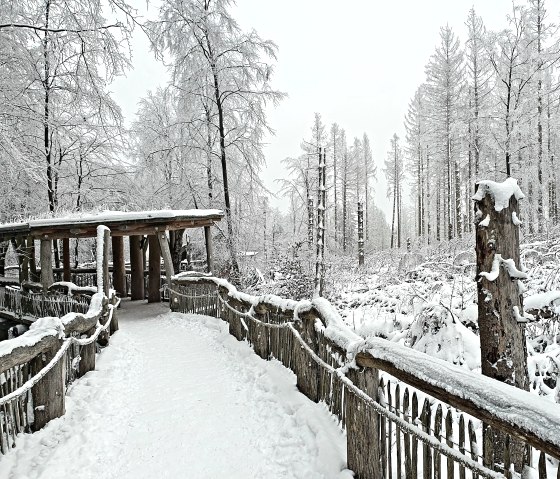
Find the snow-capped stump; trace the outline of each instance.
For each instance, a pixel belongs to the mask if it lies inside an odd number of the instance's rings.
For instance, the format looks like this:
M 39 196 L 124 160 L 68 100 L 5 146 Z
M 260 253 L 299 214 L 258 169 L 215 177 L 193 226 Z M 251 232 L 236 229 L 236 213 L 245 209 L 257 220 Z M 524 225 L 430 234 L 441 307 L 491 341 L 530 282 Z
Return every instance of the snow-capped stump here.
M 524 311 L 522 297 L 518 283 L 527 277 L 521 266 L 519 248 L 519 213 L 518 200 L 525 198 L 515 179 L 509 178 L 501 183 L 490 181 L 479 181 L 476 186 L 475 201 L 478 307 L 478 320 L 480 331 L 481 367 L 483 374 L 528 391 L 527 349 L 524 332 L 525 322 L 518 320 L 526 318 L 519 313 Z M 523 446 L 515 442 L 512 446 L 512 461 L 518 470 L 522 463 Z M 500 458 L 504 447 L 504 437 L 497 437 L 495 443 L 495 451 Z

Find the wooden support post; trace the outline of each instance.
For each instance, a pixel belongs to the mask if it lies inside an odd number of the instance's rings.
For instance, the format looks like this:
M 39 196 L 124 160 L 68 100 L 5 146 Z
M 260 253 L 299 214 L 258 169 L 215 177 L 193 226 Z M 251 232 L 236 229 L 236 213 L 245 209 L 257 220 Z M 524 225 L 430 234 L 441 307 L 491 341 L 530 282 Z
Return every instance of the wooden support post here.
M 43 291 L 46 292 L 48 288 L 54 281 L 52 262 L 52 240 L 44 238 L 41 241 L 41 282 L 43 286 Z
M 357 222 L 358 228 L 358 257 L 359 263 L 358 261 L 359 266 L 364 266 L 364 232 L 363 209 L 363 202 L 359 201 L 358 204 L 358 224 Z
M 124 249 L 124 241 L 122 236 L 112 236 L 112 249 L 113 271 L 113 287 L 120 297 L 126 297 L 126 275 Z
M 103 257 L 102 261 L 103 271 L 103 292 L 108 299 L 109 295 L 110 284 L 109 269 L 109 262 L 110 240 L 110 233 L 109 229 L 105 229 L 103 236 Z
M 108 319 L 108 311 L 109 313 L 108 307 L 109 301 L 107 297 L 104 297 L 102 305 L 102 315 L 99 320 L 100 324 L 105 325 Z M 99 345 L 104 347 L 109 345 L 110 333 L 110 329 L 100 332 L 97 341 Z
M 212 242 L 211 231 L 210 226 L 206 226 L 204 227 L 205 235 L 206 251 L 207 259 L 207 272 L 210 273 L 212 272 Z
M 137 235 L 129 236 L 130 250 L 131 274 L 131 300 L 143 300 L 145 296 L 144 285 L 144 270 L 143 251 L 141 245 L 142 236 Z
M 96 345 L 95 340 L 94 342 L 81 348 L 80 353 L 81 358 L 79 364 L 78 373 L 78 377 L 82 376 L 88 372 L 95 369 L 96 349 Z M 89 337 L 95 333 L 96 329 L 97 328 L 93 327 L 85 333 L 85 336 Z
M 29 261 L 30 279 L 32 282 L 36 282 L 40 280 L 37 270 L 36 260 L 35 253 L 35 245 L 34 238 L 30 235 L 27 239 L 27 248 L 29 257 Z
M 165 269 L 167 284 L 170 289 L 171 286 L 171 278 L 174 274 L 173 262 L 170 248 L 165 231 L 158 233 L 158 239 L 162 257 L 163 257 Z M 171 301 L 171 294 L 170 296 L 170 303 Z
M 71 282 L 70 261 L 70 242 L 69 238 L 63 238 L 62 242 L 63 254 L 63 281 L 67 282 Z
M 26 237 L 21 237 L 16 240 L 18 245 L 19 252 L 18 253 L 21 259 L 20 264 L 20 284 L 24 281 L 29 281 L 29 260 L 27 246 Z
M 161 263 L 161 255 L 158 237 L 158 234 L 149 235 L 148 239 L 149 243 L 149 266 L 148 289 L 148 303 L 160 302 L 160 291 Z
M 350 391 L 346 391 L 344 403 L 346 408 L 347 452 L 348 468 L 354 471 L 356 479 L 383 478 L 380 457 L 380 442 L 379 431 L 379 416 L 373 409 L 366 405 L 362 399 Z M 362 371 L 350 368 L 347 375 L 357 387 L 368 394 L 372 399 L 377 400 L 377 394 L 379 383 L 378 369 L 367 368 Z
M 36 431 L 43 428 L 50 420 L 60 417 L 65 413 L 65 404 L 64 400 L 65 392 L 64 364 L 65 360 L 64 355 L 57 363 L 32 389 L 32 394 L 34 410 L 34 417 L 33 430 Z M 52 360 L 62 345 L 62 340 L 58 340 L 52 348 L 38 355 L 32 362 L 32 370 L 35 375 Z M 48 245 L 52 245 L 51 241 L 47 239 Z

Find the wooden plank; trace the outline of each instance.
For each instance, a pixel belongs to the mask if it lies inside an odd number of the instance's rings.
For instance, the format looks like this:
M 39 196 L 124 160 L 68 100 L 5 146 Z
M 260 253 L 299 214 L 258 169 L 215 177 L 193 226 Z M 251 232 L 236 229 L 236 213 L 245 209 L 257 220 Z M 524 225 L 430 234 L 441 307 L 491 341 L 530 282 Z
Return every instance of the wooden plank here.
M 441 404 L 438 404 L 434 420 L 434 437 L 441 443 L 442 422 L 442 418 L 443 414 Z M 441 479 L 441 454 L 435 450 L 433 452 L 433 457 L 434 479 Z
M 388 477 L 391 478 L 393 477 L 392 445 L 393 433 L 392 429 L 393 425 L 392 421 L 388 420 L 387 423 L 387 465 Z M 393 405 L 392 400 L 391 386 L 391 382 L 389 379 L 386 386 L 387 400 L 387 407 L 390 411 Z
M 452 413 L 450 409 L 448 409 L 445 418 L 446 439 L 446 443 L 448 447 L 453 448 L 453 418 Z M 454 460 L 447 456 L 447 479 L 454 479 Z
M 474 461 L 479 462 L 478 452 L 477 454 L 478 449 L 475 430 L 472 420 L 468 420 L 468 428 L 469 440 L 471 459 Z M 478 474 L 472 472 L 472 479 L 478 479 Z
M 418 475 L 418 440 L 416 436 L 412 436 L 411 450 L 412 472 L 412 477 L 417 479 Z M 411 417 L 411 421 L 414 425 L 418 417 L 418 400 L 417 393 L 413 392 L 412 398 Z
M 431 459 L 432 457 L 430 447 L 426 444 L 422 444 L 423 470 L 423 478 L 428 479 L 432 477 L 432 464 Z M 430 428 L 431 426 L 431 412 L 430 405 L 428 399 L 425 399 L 421 414 L 420 419 L 424 433 L 431 434 Z
M 396 461 L 397 477 L 400 478 L 402 477 L 402 469 L 401 465 L 402 461 L 401 440 L 401 432 L 398 426 L 395 425 L 396 447 Z M 399 417 L 401 417 L 400 400 L 400 386 L 401 385 L 397 384 L 395 390 L 395 414 Z
M 490 469 L 494 470 L 494 434 L 491 426 L 487 426 L 483 434 L 483 462 L 484 466 Z
M 462 454 L 466 455 L 465 441 L 466 437 L 465 432 L 465 426 L 464 415 L 460 413 L 459 418 L 459 450 Z M 466 479 L 465 467 L 461 464 L 459 464 L 459 479 Z
M 413 476 L 412 471 L 411 443 L 410 438 L 410 434 L 405 432 L 404 435 L 405 476 L 406 479 L 412 479 Z M 403 397 L 403 412 L 404 418 L 407 422 L 411 422 L 410 405 L 410 395 L 408 387 L 405 387 Z

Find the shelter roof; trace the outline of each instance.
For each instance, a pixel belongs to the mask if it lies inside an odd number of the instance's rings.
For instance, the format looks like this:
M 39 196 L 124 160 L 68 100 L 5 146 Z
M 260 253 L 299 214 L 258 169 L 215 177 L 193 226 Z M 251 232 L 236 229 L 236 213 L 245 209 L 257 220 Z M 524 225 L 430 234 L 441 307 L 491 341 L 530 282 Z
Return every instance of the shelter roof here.
M 210 226 L 222 219 L 224 215 L 221 210 L 213 209 L 191 209 L 189 210 L 164 210 L 125 212 L 119 211 L 107 211 L 91 213 L 75 213 L 65 216 L 40 219 L 34 219 L 24 222 L 0 224 L 0 241 L 8 239 L 14 236 L 31 236 L 37 238 L 64 238 L 95 237 L 97 226 L 104 225 L 111 229 L 111 236 L 120 236 L 153 234 L 158 231 Z

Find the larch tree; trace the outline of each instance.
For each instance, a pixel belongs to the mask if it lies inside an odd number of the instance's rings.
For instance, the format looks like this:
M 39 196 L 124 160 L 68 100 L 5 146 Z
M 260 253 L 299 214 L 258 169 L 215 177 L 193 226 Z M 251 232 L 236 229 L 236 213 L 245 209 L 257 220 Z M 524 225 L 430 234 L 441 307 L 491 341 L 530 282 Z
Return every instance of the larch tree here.
M 461 124 L 460 117 L 464 88 L 464 75 L 463 54 L 461 50 L 459 41 L 450 27 L 446 26 L 440 29 L 440 44 L 431 58 L 426 68 L 426 98 L 430 115 L 431 145 L 431 153 L 438 165 L 445 173 L 444 189 L 440 194 L 440 199 L 443 199 L 443 205 L 437 204 L 437 211 L 443 210 L 443 219 L 442 223 L 447 232 L 447 238 L 450 239 L 462 233 L 462 197 L 460 193 L 461 178 L 460 173 L 460 132 Z
M 390 248 L 401 248 L 402 222 L 402 191 L 404 180 L 404 164 L 402 151 L 399 143 L 400 139 L 395 133 L 390 141 L 390 149 L 387 153 L 387 157 L 385 163 L 384 173 L 387 181 L 387 196 L 392 199 L 392 212 Z

